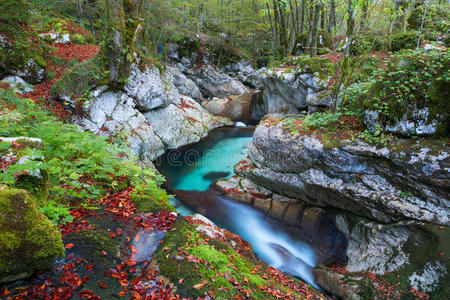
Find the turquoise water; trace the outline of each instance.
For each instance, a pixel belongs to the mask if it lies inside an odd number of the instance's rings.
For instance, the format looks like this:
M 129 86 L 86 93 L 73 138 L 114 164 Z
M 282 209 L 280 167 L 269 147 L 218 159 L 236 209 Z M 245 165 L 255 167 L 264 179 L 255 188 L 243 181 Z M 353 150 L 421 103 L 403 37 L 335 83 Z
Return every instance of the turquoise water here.
M 192 165 L 189 164 L 184 167 L 191 171 L 179 179 L 173 187 L 174 189 L 181 190 L 187 190 L 206 191 L 214 180 L 220 179 L 216 177 L 213 179 L 204 178 L 209 174 L 214 173 L 222 173 L 221 178 L 227 178 L 232 176 L 233 172 L 233 168 L 242 158 L 246 156 L 246 149 L 253 139 L 250 137 L 240 137 L 236 138 L 228 138 L 220 141 L 210 149 L 202 154 L 196 162 Z M 181 172 L 185 173 L 183 169 Z
M 316 265 L 316 257 L 312 248 L 294 235 L 288 233 L 287 229 L 281 224 L 266 218 L 264 214 L 251 207 L 244 204 L 235 202 L 215 193 L 209 189 L 212 182 L 219 179 L 231 177 L 234 173 L 233 168 L 240 160 L 246 156 L 247 149 L 252 140 L 253 131 L 235 128 L 231 129 L 214 131 L 206 140 L 180 151 L 176 150 L 167 153 L 157 165 L 162 173 L 166 176 L 168 188 L 177 193 L 178 197 L 170 200 L 171 204 L 182 215 L 192 215 L 198 212 L 210 219 L 219 226 L 237 234 L 252 244 L 255 253 L 269 265 L 299 277 L 310 284 L 315 285 L 311 269 Z

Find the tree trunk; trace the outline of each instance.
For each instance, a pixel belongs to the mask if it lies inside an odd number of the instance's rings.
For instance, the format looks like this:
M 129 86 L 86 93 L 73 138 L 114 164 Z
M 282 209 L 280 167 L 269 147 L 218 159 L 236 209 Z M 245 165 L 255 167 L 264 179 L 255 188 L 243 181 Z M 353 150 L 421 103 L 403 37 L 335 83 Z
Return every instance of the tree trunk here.
M 361 26 L 361 30 L 364 31 L 367 27 L 368 29 L 368 23 L 367 25 L 368 19 L 368 1 L 366 0 L 364 0 L 362 5 L 362 9 Z
M 334 29 L 336 25 L 335 14 L 335 4 L 334 0 L 330 0 L 330 11 L 328 25 L 327 30 L 328 28 L 328 32 L 332 34 Z
M 353 0 L 348 0 L 348 11 L 347 30 L 347 36 L 348 40 L 347 44 L 345 48 L 345 55 L 344 53 L 345 58 L 348 58 L 350 53 L 350 47 L 353 41 L 353 36 L 355 24 L 355 18 L 356 8 L 353 8 L 352 1 Z
M 317 54 L 318 40 L 318 35 L 319 19 L 321 12 L 321 4 L 319 3 L 315 5 L 314 12 L 313 24 L 311 32 L 312 32 L 311 51 L 310 50 L 311 56 L 316 56 Z
M 313 18 L 313 13 L 312 0 L 310 0 L 309 11 L 309 21 L 308 34 L 308 38 L 306 48 L 306 52 L 311 54 L 311 46 L 312 36 Z
M 273 50 L 273 54 L 275 55 L 277 51 L 277 41 L 276 30 L 274 25 L 272 21 L 272 18 L 270 12 L 270 8 L 268 2 L 266 2 L 266 9 L 267 7 L 269 21 L 272 33 Z
M 301 35 L 304 31 L 305 12 L 306 0 L 302 0 L 301 13 L 301 24 L 300 33 Z
M 122 87 L 129 73 L 131 65 L 134 60 L 134 45 L 137 35 L 142 28 L 140 14 L 144 0 L 106 0 L 107 40 L 105 44 L 105 51 L 109 60 L 109 77 L 111 86 L 116 87 Z

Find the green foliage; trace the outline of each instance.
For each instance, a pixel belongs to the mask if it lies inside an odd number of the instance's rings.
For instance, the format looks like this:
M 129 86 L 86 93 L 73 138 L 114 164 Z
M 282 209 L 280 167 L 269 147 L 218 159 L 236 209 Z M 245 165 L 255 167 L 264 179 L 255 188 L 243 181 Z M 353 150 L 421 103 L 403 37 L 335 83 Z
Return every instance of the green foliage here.
M 76 96 L 78 97 L 87 94 L 93 85 L 97 82 L 101 81 L 105 76 L 104 72 L 105 68 L 102 60 L 98 57 L 85 61 L 80 64 L 75 60 L 73 68 L 69 68 L 64 74 L 62 78 L 56 81 L 52 89 L 52 94 L 60 96 L 64 95 L 69 97 Z
M 75 35 L 71 35 L 70 38 L 72 42 L 79 45 L 83 45 L 87 43 L 87 42 L 86 38 L 82 35 L 78 34 L 73 34 Z
M 2 0 L 0 12 L 0 31 L 10 32 L 11 27 L 20 24 L 25 24 L 29 21 L 30 15 L 30 9 L 31 7 L 29 1 L 25 0 Z
M 0 106 L 4 112 L 0 121 L 0 136 L 10 137 L 19 136 L 37 137 L 43 140 L 43 150 L 30 150 L 28 154 L 37 157 L 43 157 L 42 161 L 31 160 L 21 165 L 14 164 L 4 173 L 0 173 L 2 182 L 11 185 L 15 184 L 15 174 L 20 171 L 39 169 L 48 173 L 50 196 L 55 199 L 81 199 L 98 198 L 104 195 L 104 188 L 115 190 L 121 187 L 121 182 L 125 181 L 129 184 L 133 184 L 138 192 L 145 193 L 152 200 L 164 200 L 165 194 L 159 187 L 163 180 L 162 176 L 156 174 L 151 170 L 143 170 L 134 162 L 135 158 L 130 155 L 129 149 L 113 143 L 108 143 L 107 139 L 87 132 L 80 131 L 77 126 L 60 122 L 36 106 L 33 101 L 19 98 L 12 91 L 0 89 Z M 137 179 L 135 175 L 141 175 L 144 180 Z M 13 106 L 16 110 L 8 110 Z
M 368 33 L 364 34 L 356 34 L 354 37 L 353 42 L 350 48 L 350 53 L 354 56 L 361 55 L 372 51 L 376 51 L 389 50 L 390 48 L 389 40 L 385 37 L 379 34 L 373 33 Z
M 56 225 L 63 224 L 70 222 L 72 222 L 74 218 L 73 217 L 70 213 L 70 207 L 60 204 L 53 200 L 50 200 L 48 204 L 48 205 L 40 207 L 40 211 L 50 220 L 52 221 L 52 223 Z
M 7 43 L 0 43 L 0 70 L 5 69 L 6 73 L 8 73 L 12 70 L 22 70 L 27 66 L 30 71 L 34 71 L 33 68 L 45 67 L 46 64 L 43 58 L 44 53 L 44 49 L 40 42 L 40 40 L 36 33 L 32 31 L 28 32 L 21 26 L 12 25 L 9 28 L 8 32 L 13 42 Z M 30 65 L 28 64 L 32 58 L 36 64 Z
M 403 33 L 399 33 L 392 36 L 391 37 L 391 50 L 395 52 L 404 49 L 414 49 L 417 47 L 417 43 L 419 38 L 419 34 L 415 32 L 405 32 Z
M 377 131 L 373 134 L 368 131 L 369 130 L 364 130 L 358 137 L 361 139 L 365 140 L 366 142 L 370 144 L 381 145 L 386 146 L 388 142 L 392 140 L 393 137 L 386 135 L 378 125 Z
M 372 74 L 366 82 L 359 83 L 349 87 L 343 104 L 350 111 L 361 117 L 366 109 L 378 111 L 382 122 L 393 123 L 398 122 L 406 114 L 412 111 L 411 107 L 414 106 L 419 109 L 428 107 L 432 119 L 439 115 L 445 125 L 448 121 L 447 99 L 449 99 L 450 61 L 450 52 L 429 51 L 403 51 L 395 56 L 386 64 L 385 69 L 380 69 Z M 442 133 L 446 129 L 441 129 Z
M 312 114 L 305 117 L 304 122 L 304 123 L 308 129 L 320 129 L 324 130 L 325 129 L 331 124 L 332 124 L 337 121 L 341 117 L 341 113 L 325 112 L 318 112 L 313 114 Z
M 440 36 L 444 35 L 448 35 L 448 31 L 450 28 L 450 23 L 448 18 L 449 10 L 449 6 L 444 4 L 438 5 L 432 5 L 432 3 L 429 3 L 425 17 L 425 21 L 423 19 L 425 11 L 425 5 L 418 5 L 410 14 L 408 20 L 408 29 L 411 30 L 418 31 L 421 29 L 422 21 L 423 21 L 423 31 L 425 39 L 430 40 L 437 40 Z M 447 38 L 447 43 L 445 43 L 448 48 L 450 45 Z

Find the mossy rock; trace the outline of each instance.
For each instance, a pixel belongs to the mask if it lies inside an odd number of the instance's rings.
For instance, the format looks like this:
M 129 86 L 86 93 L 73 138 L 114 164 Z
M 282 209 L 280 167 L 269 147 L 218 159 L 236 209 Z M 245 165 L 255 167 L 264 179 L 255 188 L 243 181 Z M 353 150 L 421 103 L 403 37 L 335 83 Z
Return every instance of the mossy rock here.
M 12 186 L 19 189 L 23 189 L 29 192 L 41 207 L 47 205 L 48 191 L 48 171 L 39 168 L 35 169 L 27 173 L 33 173 L 31 174 L 26 174 L 15 177 L 15 182 Z M 18 162 L 21 161 L 26 164 L 27 162 L 36 161 L 40 162 L 42 158 L 36 157 L 32 158 L 26 154 L 26 149 L 43 150 L 42 140 L 34 138 L 23 137 L 11 138 L 4 138 L 0 137 L 0 157 L 8 154 L 12 154 Z M 15 146 L 13 147 L 13 142 Z
M 161 194 L 161 196 L 156 199 L 147 195 L 132 194 L 131 197 L 139 213 L 147 213 L 160 211 L 165 209 L 171 211 L 173 211 L 173 209 L 170 204 L 169 204 L 167 195 L 164 193 L 165 194 Z
M 52 268 L 55 257 L 64 256 L 64 249 L 60 232 L 39 210 L 37 203 L 26 191 L 17 189 L 12 189 L 5 187 L 0 187 L 0 282 L 4 282 L 27 277 L 37 270 Z
M 215 274 L 226 273 L 241 283 L 244 277 L 248 277 L 251 285 L 256 285 L 260 286 L 267 285 L 269 282 L 258 275 L 249 273 L 254 266 L 252 263 L 246 259 L 240 256 L 229 246 L 219 241 L 205 240 L 199 232 L 192 226 L 181 218 L 174 226 L 172 231 L 167 234 L 155 255 L 156 261 L 158 264 L 162 275 L 170 280 L 175 286 L 177 290 L 176 292 L 184 297 L 201 297 L 210 290 L 214 290 L 215 295 L 220 299 L 228 299 L 233 297 L 237 292 L 233 287 L 228 280 L 221 276 L 216 277 Z M 178 249 L 186 249 L 188 253 L 208 262 L 214 269 L 210 268 L 209 265 L 196 264 L 178 256 Z M 203 287 L 198 289 L 194 288 L 195 285 L 201 283 L 205 278 L 210 282 Z M 257 299 L 266 299 L 267 295 L 258 291 L 256 295 L 252 295 Z M 193 244 L 196 240 L 199 245 L 193 248 L 186 248 L 187 242 Z M 183 282 L 178 281 L 183 277 Z M 233 265 L 237 271 L 233 270 Z M 209 280 L 213 277 L 214 281 Z M 188 236 L 191 237 L 188 242 Z M 165 251 L 169 248 L 169 252 Z
M 392 36 L 391 37 L 391 51 L 395 52 L 404 49 L 415 49 L 417 46 L 417 42 L 419 38 L 419 34 L 416 32 L 406 32 L 404 33 L 399 33 Z
M 389 50 L 390 48 L 390 43 L 387 37 L 380 36 L 379 34 L 373 33 L 363 34 L 357 34 L 354 36 L 352 44 L 350 48 L 350 53 L 354 56 L 361 55 L 372 51 L 376 51 Z
M 252 290 L 252 299 L 275 299 L 259 288 L 263 286 L 269 286 L 284 292 L 292 293 L 294 299 L 301 299 L 301 296 L 281 283 L 276 281 L 263 271 L 254 271 L 258 269 L 264 270 L 267 266 L 250 255 L 240 254 L 227 244 L 218 240 L 209 238 L 205 235 L 199 232 L 191 225 L 183 219 L 179 219 L 165 236 L 163 242 L 155 254 L 154 261 L 158 266 L 162 276 L 171 282 L 180 296 L 194 298 L 203 297 L 212 291 L 217 299 L 233 299 L 241 290 L 230 282 L 242 283 L 242 288 Z M 201 259 L 204 263 L 195 263 L 196 258 Z M 194 261 L 189 261 L 188 256 L 195 257 Z M 204 284 L 199 287 L 193 287 L 203 282 Z
M 95 263 L 97 268 L 101 269 L 105 266 L 109 266 L 120 263 L 118 256 L 119 252 L 120 239 L 114 239 L 110 237 L 110 232 L 102 229 L 95 229 L 91 230 L 84 230 L 74 233 L 68 235 L 63 239 L 66 244 L 72 243 L 70 244 L 76 245 L 70 250 L 78 256 L 87 259 L 89 263 Z

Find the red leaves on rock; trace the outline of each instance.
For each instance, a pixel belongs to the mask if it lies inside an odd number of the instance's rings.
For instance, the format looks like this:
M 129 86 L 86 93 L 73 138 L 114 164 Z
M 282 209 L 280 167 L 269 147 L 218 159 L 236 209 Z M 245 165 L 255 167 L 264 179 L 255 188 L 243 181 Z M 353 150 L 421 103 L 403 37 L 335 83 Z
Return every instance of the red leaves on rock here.
M 180 100 L 181 104 L 177 105 L 176 106 L 180 109 L 184 111 L 186 111 L 186 109 L 195 109 L 195 107 L 187 102 L 184 98 L 180 98 Z

